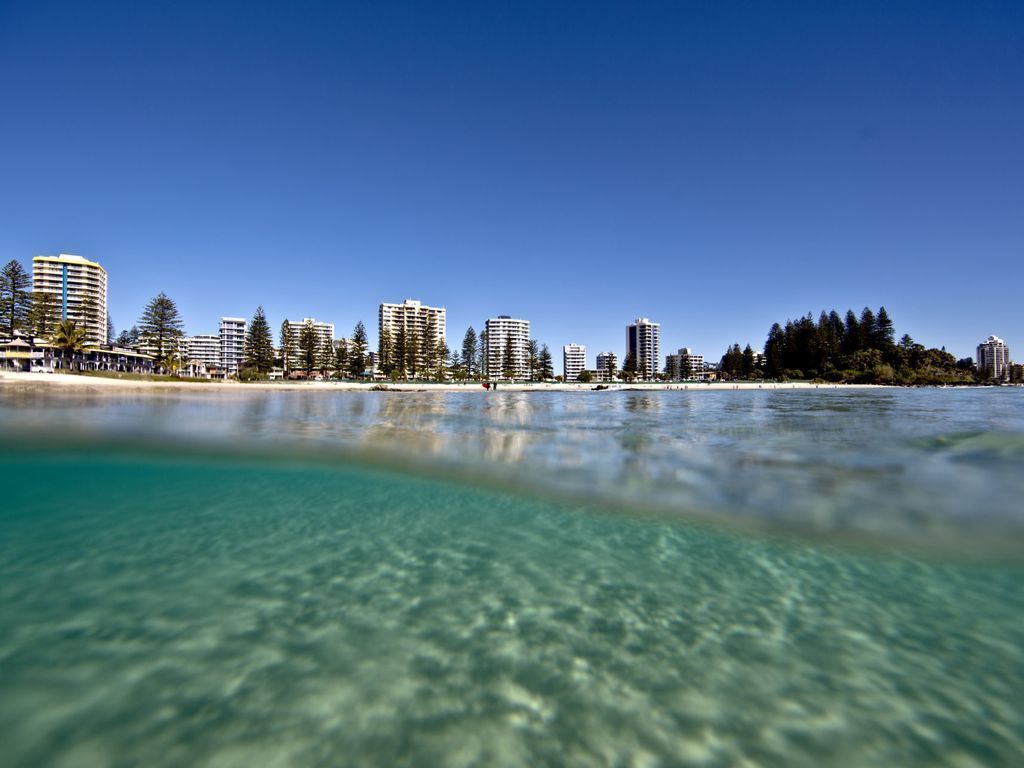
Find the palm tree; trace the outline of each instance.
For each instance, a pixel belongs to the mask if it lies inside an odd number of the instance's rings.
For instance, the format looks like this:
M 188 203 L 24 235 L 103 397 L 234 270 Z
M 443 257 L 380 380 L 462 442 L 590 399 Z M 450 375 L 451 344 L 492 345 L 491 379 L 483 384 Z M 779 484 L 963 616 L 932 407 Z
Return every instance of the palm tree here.
M 69 352 L 73 363 L 76 354 L 83 352 L 88 333 L 85 328 L 77 325 L 73 320 L 64 319 L 57 325 L 51 339 L 52 346 L 61 351 L 61 357 L 66 359 Z

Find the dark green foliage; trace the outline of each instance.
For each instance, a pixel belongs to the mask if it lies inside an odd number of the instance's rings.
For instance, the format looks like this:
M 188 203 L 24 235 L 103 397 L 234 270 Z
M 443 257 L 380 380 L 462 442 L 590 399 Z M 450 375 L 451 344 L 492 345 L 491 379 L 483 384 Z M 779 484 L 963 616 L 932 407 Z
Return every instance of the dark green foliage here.
M 678 376 L 680 380 L 689 380 L 693 375 L 693 363 L 690 355 L 684 353 L 679 356 L 679 365 Z
M 623 364 L 622 371 L 623 378 L 627 381 L 631 381 L 635 379 L 638 371 L 636 354 L 628 352 L 625 357 Z
M 541 348 L 538 360 L 539 371 L 541 379 L 546 381 L 554 378 L 554 367 L 552 355 L 547 345 L 545 343 Z
M 511 336 L 506 336 L 503 348 L 502 365 L 502 373 L 504 378 L 509 379 L 515 378 L 516 371 L 515 368 L 515 350 L 512 341 Z
M 140 338 L 140 332 L 137 326 L 132 326 L 132 328 L 121 332 L 116 339 L 116 345 L 123 347 L 135 347 L 139 344 Z
M 303 325 L 299 334 L 298 345 L 298 356 L 301 367 L 304 369 L 307 377 L 311 376 L 313 371 L 317 366 L 320 355 L 320 351 L 316 331 L 312 322 L 308 322 Z
M 593 376 L 589 370 L 583 370 L 577 375 L 577 380 L 581 383 L 591 383 Z
M 843 322 L 837 312 L 821 313 L 816 324 L 808 315 L 796 321 L 787 321 L 785 328 L 776 323 L 770 329 L 765 346 L 765 376 L 775 379 L 802 378 L 863 383 L 926 384 L 974 383 L 973 365 L 961 365 L 944 350 L 928 350 L 905 334 L 896 345 L 893 321 L 882 306 L 877 313 L 866 307 L 858 317 L 849 309 Z M 723 373 L 734 369 L 735 346 L 723 357 Z M 741 358 L 739 375 L 747 375 Z
M 178 340 L 183 336 L 182 322 L 174 301 L 162 292 L 148 303 L 139 320 L 138 325 L 142 342 L 151 348 L 155 356 L 156 365 L 161 368 L 166 368 L 170 360 L 177 351 Z
M 534 381 L 538 379 L 540 375 L 539 356 L 539 345 L 537 339 L 528 339 L 526 351 L 527 361 L 528 379 Z
M 28 326 L 34 336 L 48 338 L 53 334 L 61 320 L 61 308 L 57 295 L 49 292 L 39 292 L 34 294 L 31 303 L 31 308 L 28 318 Z
M 326 379 L 334 368 L 336 354 L 333 339 L 325 337 L 320 343 L 318 354 L 317 367 Z
M 271 330 L 262 306 L 258 306 L 248 327 L 246 334 L 244 350 L 245 358 L 244 366 L 262 374 L 268 373 L 272 370 L 274 363 L 273 343 Z
M 467 377 L 472 376 L 477 367 L 477 336 L 472 326 L 470 326 L 465 333 L 462 344 L 462 351 L 461 362 Z
M 347 376 L 349 372 L 349 366 L 348 343 L 346 339 L 340 339 L 335 346 L 335 364 L 334 362 L 335 376 L 338 378 L 343 378 Z
M 408 371 L 409 334 L 404 323 L 398 329 L 394 346 L 394 370 L 398 378 L 407 378 Z
M 24 330 L 28 325 L 32 297 L 30 291 L 31 279 L 18 260 L 11 260 L 0 271 L 0 336 L 10 336 L 15 330 Z
M 488 334 L 486 329 L 479 334 L 477 352 L 477 374 L 484 379 L 490 378 L 488 342 Z
M 384 326 L 380 332 L 378 343 L 377 360 L 377 368 L 378 372 L 386 376 L 391 376 L 395 368 L 395 343 L 388 328 Z M 347 346 L 345 352 L 345 363 L 342 365 L 339 358 L 338 371 L 344 371 L 347 375 L 348 365 Z
M 282 321 L 279 332 L 280 338 L 280 349 L 282 361 L 282 366 L 286 376 L 291 368 L 291 359 L 295 350 L 292 349 L 292 341 L 290 333 L 290 322 L 286 319 Z
M 364 375 L 367 363 L 367 336 L 365 327 L 360 320 L 354 328 L 349 349 L 349 373 L 354 378 L 360 378 Z

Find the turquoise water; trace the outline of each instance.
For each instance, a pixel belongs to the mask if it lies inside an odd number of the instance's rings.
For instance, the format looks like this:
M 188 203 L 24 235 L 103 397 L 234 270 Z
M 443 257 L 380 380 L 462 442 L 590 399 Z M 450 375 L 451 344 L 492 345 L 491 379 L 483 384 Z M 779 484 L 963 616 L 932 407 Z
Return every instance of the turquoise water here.
M 1021 396 L 1014 391 L 897 391 L 878 393 L 639 393 L 525 396 L 272 393 L 251 395 L 79 396 L 58 401 L 33 392 L 0 393 L 0 480 L 0 741 L 3 765 L 581 765 L 950 765 L 1020 765 L 1024 760 L 1024 567 L 1020 566 L 1020 504 L 1023 458 Z

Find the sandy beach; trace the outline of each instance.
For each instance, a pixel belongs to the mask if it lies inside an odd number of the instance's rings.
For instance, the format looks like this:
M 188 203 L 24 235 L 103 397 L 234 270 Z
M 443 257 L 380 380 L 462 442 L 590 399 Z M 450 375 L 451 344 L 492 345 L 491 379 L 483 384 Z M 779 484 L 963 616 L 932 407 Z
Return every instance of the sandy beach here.
M 194 392 L 237 393 L 241 391 L 380 391 L 381 386 L 396 392 L 478 392 L 483 393 L 520 392 L 592 392 L 600 384 L 564 383 L 553 382 L 511 383 L 499 382 L 496 389 L 486 390 L 480 382 L 396 382 L 302 381 L 252 382 L 197 380 L 159 381 L 120 379 L 98 376 L 50 373 L 6 373 L 0 373 L 0 387 L 25 387 L 68 388 L 98 390 L 185 390 Z M 807 382 L 744 382 L 698 383 L 664 382 L 608 383 L 604 391 L 696 391 L 870 388 L 878 385 L 834 384 L 815 384 Z

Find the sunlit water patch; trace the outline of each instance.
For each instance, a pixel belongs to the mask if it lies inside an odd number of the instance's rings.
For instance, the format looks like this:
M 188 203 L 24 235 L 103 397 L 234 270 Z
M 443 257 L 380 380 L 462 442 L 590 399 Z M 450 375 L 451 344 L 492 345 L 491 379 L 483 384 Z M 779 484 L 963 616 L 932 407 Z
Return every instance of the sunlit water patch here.
M 1010 561 L 987 565 L 854 554 L 828 546 L 776 541 L 551 502 L 352 464 L 287 461 L 287 453 L 261 458 L 92 446 L 8 446 L 0 457 L 0 612 L 0 763 L 16 766 L 186 765 L 233 766 L 889 765 L 1012 766 L 1024 763 L 1024 596 L 1022 571 Z M 969 467 L 982 450 L 966 439 L 915 446 Z

